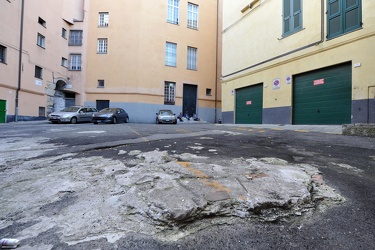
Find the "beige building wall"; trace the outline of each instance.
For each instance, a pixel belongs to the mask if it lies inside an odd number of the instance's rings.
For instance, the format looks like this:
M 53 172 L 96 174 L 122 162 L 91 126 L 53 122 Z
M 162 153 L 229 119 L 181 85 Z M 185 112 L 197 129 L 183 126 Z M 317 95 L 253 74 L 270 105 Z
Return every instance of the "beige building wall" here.
M 64 94 L 56 95 L 57 90 L 66 91 L 67 86 L 72 93 L 83 91 L 82 84 L 82 77 L 71 77 L 68 65 L 62 66 L 62 58 L 68 59 L 70 51 L 68 44 L 68 38 L 69 30 L 73 28 L 78 20 L 82 22 L 84 1 L 80 0 L 47 1 L 43 0 L 32 0 L 34 1 L 3 1 L 0 11 L 1 26 L 0 39 L 0 44 L 6 48 L 6 63 L 0 63 L 0 99 L 6 102 L 7 109 L 6 114 L 6 121 L 38 119 L 44 119 L 47 113 L 53 111 L 57 100 L 64 99 Z M 36 77 L 35 72 L 36 66 L 41 68 L 41 76 Z M 23 35 L 22 44 L 20 44 L 21 24 L 23 18 Z M 19 65 L 19 56 L 20 46 L 22 46 L 22 61 Z M 37 43 L 39 34 L 45 39 L 38 45 Z M 63 27 L 67 32 L 67 37 L 62 37 Z M 21 6 L 24 2 L 24 14 L 21 13 Z M 72 83 L 71 78 L 79 79 Z M 18 92 L 18 104 L 16 98 Z M 83 99 L 79 101 L 83 104 Z
M 375 121 L 375 87 L 374 60 L 375 49 L 373 45 L 375 41 L 375 1 L 362 1 L 362 27 L 353 31 L 331 39 L 327 39 L 327 1 L 318 1 L 302 0 L 302 30 L 288 36 L 282 37 L 283 21 L 282 17 L 283 1 L 258 0 L 260 1 L 224 1 L 223 22 L 223 55 L 222 102 L 223 120 L 227 123 L 234 123 L 236 119 L 236 94 L 239 89 L 263 83 L 263 123 L 292 124 L 293 104 L 293 82 L 289 85 L 286 80 L 287 76 L 293 77 L 313 70 L 317 70 L 347 62 L 352 64 L 352 108 L 351 119 L 352 123 Z M 274 79 L 280 79 L 280 86 L 276 89 L 272 88 Z M 245 7 L 250 3 L 255 3 L 251 8 Z
M 199 16 L 198 29 L 187 28 L 187 11 L 188 1 L 181 0 L 179 6 L 179 24 L 172 24 L 167 22 L 168 0 L 155 0 L 151 5 L 149 1 L 120 1 L 110 0 L 106 1 L 90 0 L 87 50 L 87 65 L 86 104 L 96 106 L 98 101 L 108 100 L 110 107 L 122 107 L 129 113 L 131 122 L 154 122 L 157 110 L 165 108 L 171 109 L 177 114 L 183 111 L 183 92 L 184 84 L 189 84 L 197 87 L 196 99 L 197 97 L 196 112 L 202 119 L 213 122 L 218 116 L 214 111 L 220 111 L 220 88 L 217 88 L 220 74 L 220 50 L 218 46 L 221 40 L 217 39 L 218 29 L 218 0 L 197 0 L 189 2 L 199 6 Z M 177 44 L 177 63 L 176 67 L 165 66 L 166 41 Z M 175 105 L 164 105 L 164 85 L 167 80 L 176 83 Z M 197 70 L 187 70 L 187 46 L 197 47 Z M 108 42 L 108 51 L 104 55 L 97 52 L 99 38 L 106 38 Z M 99 12 L 108 12 L 109 17 L 108 26 L 98 27 Z M 104 87 L 98 87 L 98 80 L 104 80 Z

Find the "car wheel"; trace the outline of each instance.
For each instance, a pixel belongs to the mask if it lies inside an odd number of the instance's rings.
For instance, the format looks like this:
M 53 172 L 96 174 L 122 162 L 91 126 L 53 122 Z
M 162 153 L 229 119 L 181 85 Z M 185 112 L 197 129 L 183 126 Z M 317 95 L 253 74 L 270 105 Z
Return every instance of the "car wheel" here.
M 93 123 L 96 125 L 99 123 L 95 121 Z
M 52 124 L 57 124 L 59 122 L 55 121 L 51 121 Z
M 156 119 L 156 124 L 159 124 L 160 123 L 158 119 Z
M 176 121 L 172 124 L 177 124 L 177 119 Z
M 112 123 L 115 124 L 117 123 L 117 118 L 115 117 L 112 118 Z
M 70 122 L 72 123 L 70 124 L 76 124 L 77 122 L 77 118 L 76 117 L 72 117 Z
M 126 117 L 125 119 L 125 123 L 128 123 L 129 121 L 129 117 Z

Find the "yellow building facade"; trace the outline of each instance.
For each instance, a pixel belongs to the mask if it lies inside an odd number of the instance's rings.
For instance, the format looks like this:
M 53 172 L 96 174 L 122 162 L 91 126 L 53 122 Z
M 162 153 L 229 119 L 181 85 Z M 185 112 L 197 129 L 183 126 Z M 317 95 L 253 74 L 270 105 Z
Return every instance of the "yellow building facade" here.
M 83 103 L 84 99 L 79 93 L 84 93 L 83 88 L 85 81 L 85 77 L 82 71 L 70 71 L 70 54 L 84 54 L 85 48 L 84 42 L 79 46 L 71 46 L 69 34 L 70 30 L 85 30 L 84 15 L 84 0 L 76 0 L 46 1 L 39 0 L 31 1 L 23 1 L 2 1 L 0 11 L 0 119 L 0 123 L 13 121 L 45 119 L 47 113 L 64 108 L 66 100 L 70 103 Z
M 155 113 L 160 109 L 171 109 L 177 114 L 185 111 L 191 116 L 195 115 L 206 121 L 215 122 L 221 114 L 221 87 L 220 82 L 221 70 L 221 15 L 221 5 L 219 0 L 199 0 L 193 1 L 173 0 L 137 1 L 126 0 L 122 1 L 109 0 L 105 1 L 93 0 L 46 0 L 20 1 L 6 0 L 1 3 L 0 16 L 0 122 L 43 119 L 50 113 L 74 105 L 89 105 L 99 109 L 107 107 L 123 107 L 129 114 L 131 122 L 155 122 Z
M 192 117 L 194 113 L 203 120 L 213 122 L 217 119 L 221 104 L 220 79 L 220 41 L 218 33 L 220 23 L 219 16 L 220 6 L 217 0 L 197 0 L 193 1 L 175 0 L 165 0 L 145 1 L 108 1 L 90 0 L 87 51 L 87 79 L 85 91 L 87 105 L 94 106 L 99 109 L 107 107 L 122 107 L 129 113 L 130 122 L 155 122 L 155 114 L 160 109 L 170 109 L 177 114 L 187 112 Z
M 375 52 L 375 1 L 347 0 L 284 0 L 280 1 L 262 0 L 240 1 L 223 1 L 223 28 L 222 32 L 223 46 L 222 89 L 222 119 L 224 123 L 302 124 L 324 124 L 369 123 L 375 122 L 375 77 L 374 70 L 375 60 L 374 56 Z

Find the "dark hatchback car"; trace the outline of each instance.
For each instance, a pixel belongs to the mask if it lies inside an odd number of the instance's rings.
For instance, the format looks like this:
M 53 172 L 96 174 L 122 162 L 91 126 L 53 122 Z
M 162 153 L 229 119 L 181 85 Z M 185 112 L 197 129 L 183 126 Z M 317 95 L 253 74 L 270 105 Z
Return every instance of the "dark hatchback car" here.
M 156 124 L 165 123 L 177 124 L 177 118 L 175 114 L 170 110 L 159 110 L 159 112 L 155 114 L 157 115 L 156 120 Z
M 129 122 L 129 118 L 128 114 L 124 109 L 120 108 L 105 108 L 96 113 L 95 112 L 92 116 L 92 121 L 94 124 L 98 124 L 99 122 L 112 123 L 114 124 L 122 122 L 128 123 Z

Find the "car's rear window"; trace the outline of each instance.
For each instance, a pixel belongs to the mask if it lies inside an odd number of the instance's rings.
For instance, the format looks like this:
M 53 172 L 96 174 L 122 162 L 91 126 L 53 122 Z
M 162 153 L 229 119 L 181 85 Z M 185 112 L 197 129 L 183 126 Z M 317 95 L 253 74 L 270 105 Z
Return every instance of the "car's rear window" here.
M 76 112 L 81 108 L 79 107 L 67 107 L 62 110 L 64 112 Z

